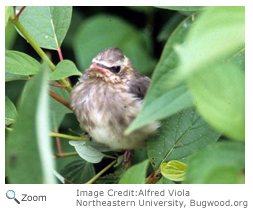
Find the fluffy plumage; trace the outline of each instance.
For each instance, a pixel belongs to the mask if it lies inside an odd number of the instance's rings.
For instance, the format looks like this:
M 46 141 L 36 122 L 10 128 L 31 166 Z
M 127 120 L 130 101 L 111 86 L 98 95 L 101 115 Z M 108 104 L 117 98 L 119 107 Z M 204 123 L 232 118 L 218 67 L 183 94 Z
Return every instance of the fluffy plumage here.
M 149 135 L 154 134 L 160 123 L 155 122 L 151 123 L 143 128 L 139 129 L 128 135 L 124 135 L 125 130 L 136 117 L 140 111 L 143 99 L 150 83 L 150 79 L 138 73 L 130 60 L 122 54 L 122 51 L 118 48 L 108 48 L 98 54 L 92 61 L 90 68 L 85 71 L 79 81 L 73 89 L 71 93 L 71 106 L 80 124 L 81 128 L 87 132 L 91 136 L 93 140 L 108 146 L 113 150 L 126 149 L 135 149 L 144 146 Z

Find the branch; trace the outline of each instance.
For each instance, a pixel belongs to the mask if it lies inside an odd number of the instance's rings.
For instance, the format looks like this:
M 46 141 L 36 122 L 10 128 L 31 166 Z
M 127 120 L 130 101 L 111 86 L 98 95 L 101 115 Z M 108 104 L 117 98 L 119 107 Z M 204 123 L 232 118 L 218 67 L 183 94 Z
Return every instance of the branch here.
M 60 48 L 57 49 L 57 50 L 59 57 L 60 61 L 64 60 L 63 59 L 63 56 Z
M 54 137 L 58 137 L 72 140 L 87 141 L 91 140 L 90 139 L 89 137 L 81 137 L 75 136 L 64 134 L 54 132 L 50 132 L 50 136 Z
M 18 13 L 15 17 L 15 20 L 18 20 L 19 18 L 19 17 L 23 11 L 26 7 L 27 6 L 22 6 Z
M 66 86 L 64 85 L 55 84 L 50 82 L 48 84 L 55 87 L 62 88 L 66 88 Z
M 68 102 L 64 99 L 55 93 L 53 91 L 49 90 L 49 95 L 56 100 L 61 103 L 65 106 L 71 110 L 72 110 L 70 106 L 69 102 Z
M 150 174 L 146 181 L 146 184 L 154 184 L 159 180 L 160 176 L 160 169 L 159 169 L 155 171 Z
M 57 158 L 60 158 L 72 156 L 78 155 L 78 153 L 76 152 L 68 152 L 70 153 L 65 153 L 55 154 L 56 159 Z
M 112 162 L 103 169 L 98 173 L 91 179 L 87 182 L 85 183 L 87 184 L 91 184 L 97 180 L 102 174 L 115 164 L 117 163 L 117 160 L 115 160 Z
M 37 43 L 30 35 L 20 22 L 18 19 L 17 21 L 13 15 L 11 15 L 10 18 L 10 20 L 15 26 L 22 34 L 25 38 L 30 44 L 41 58 L 47 63 L 52 71 L 54 71 L 56 67 L 53 63 L 45 53 L 40 47 Z M 60 81 L 59 79 L 60 84 L 65 85 L 67 90 L 70 92 L 71 92 L 72 88 L 70 84 L 65 79 L 61 79 Z

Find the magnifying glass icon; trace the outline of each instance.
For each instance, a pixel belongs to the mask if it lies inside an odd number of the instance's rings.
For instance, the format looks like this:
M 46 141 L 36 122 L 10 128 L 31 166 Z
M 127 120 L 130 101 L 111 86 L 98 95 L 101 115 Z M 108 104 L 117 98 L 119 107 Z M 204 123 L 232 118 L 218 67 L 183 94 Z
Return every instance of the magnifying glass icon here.
M 7 198 L 10 199 L 14 199 L 19 205 L 20 203 L 15 197 L 15 192 L 12 190 L 8 190 L 6 194 Z

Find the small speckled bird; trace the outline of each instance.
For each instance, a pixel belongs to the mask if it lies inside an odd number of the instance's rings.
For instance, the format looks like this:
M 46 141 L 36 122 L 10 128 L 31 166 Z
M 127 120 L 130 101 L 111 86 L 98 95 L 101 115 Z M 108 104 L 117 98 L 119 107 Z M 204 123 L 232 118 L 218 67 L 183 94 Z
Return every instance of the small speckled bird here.
M 85 71 L 71 92 L 71 106 L 80 124 L 81 128 L 87 132 L 91 136 L 93 140 L 108 146 L 113 150 L 130 150 L 139 148 L 146 145 L 146 141 L 149 135 L 154 134 L 159 126 L 159 122 L 154 122 L 149 124 L 144 127 L 137 130 L 128 135 L 124 135 L 124 131 L 137 116 L 139 114 L 142 104 L 143 99 L 150 83 L 150 79 L 149 78 L 138 73 L 129 58 L 123 55 L 122 51 L 118 48 L 108 48 L 99 53 L 93 59 L 90 68 Z

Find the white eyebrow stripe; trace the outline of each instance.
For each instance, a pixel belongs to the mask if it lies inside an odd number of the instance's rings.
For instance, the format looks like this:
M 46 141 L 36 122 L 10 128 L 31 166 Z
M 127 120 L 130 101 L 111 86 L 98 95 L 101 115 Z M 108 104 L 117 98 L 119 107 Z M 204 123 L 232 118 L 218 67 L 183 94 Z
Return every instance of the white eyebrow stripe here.
M 93 58 L 92 63 L 96 63 L 101 64 L 107 67 L 110 67 L 113 66 L 103 61 L 99 61 L 95 59 L 94 60 Z
M 94 59 L 93 58 L 92 63 L 95 63 L 100 64 L 107 67 L 120 66 L 121 66 L 121 61 L 119 60 L 116 62 L 112 64 L 110 64 L 105 61 L 101 61 Z

